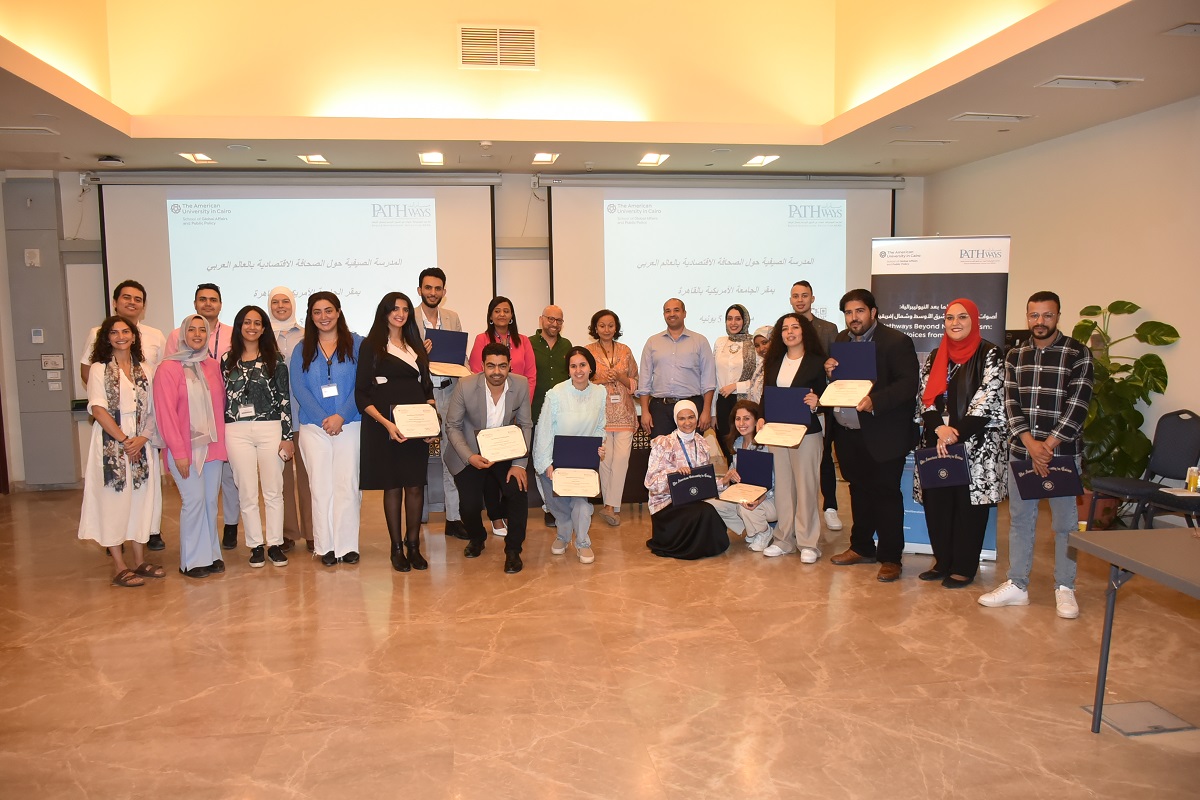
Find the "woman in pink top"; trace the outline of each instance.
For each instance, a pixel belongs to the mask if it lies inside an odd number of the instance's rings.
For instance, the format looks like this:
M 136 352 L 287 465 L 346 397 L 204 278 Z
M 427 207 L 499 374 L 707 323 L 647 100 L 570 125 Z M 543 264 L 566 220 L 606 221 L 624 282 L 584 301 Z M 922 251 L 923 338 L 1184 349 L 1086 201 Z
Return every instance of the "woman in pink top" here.
M 224 386 L 217 360 L 208 357 L 208 323 L 201 315 L 191 315 L 183 320 L 178 332 L 179 350 L 165 358 L 156 374 L 153 386 L 154 410 L 159 433 L 164 443 L 163 458 L 181 494 L 180 537 L 181 573 L 191 578 L 202 578 L 225 569 L 216 532 L 217 502 L 222 472 L 219 462 L 227 461 L 224 437 Z
M 497 296 L 490 301 L 488 308 L 488 323 L 487 330 L 476 337 L 469 358 L 469 366 L 473 373 L 483 372 L 482 359 L 482 350 L 488 344 L 493 342 L 503 344 L 510 349 L 510 374 L 525 376 L 529 382 L 530 399 L 532 404 L 537 377 L 535 360 L 532 346 L 528 337 L 519 334 L 513 304 L 507 297 Z

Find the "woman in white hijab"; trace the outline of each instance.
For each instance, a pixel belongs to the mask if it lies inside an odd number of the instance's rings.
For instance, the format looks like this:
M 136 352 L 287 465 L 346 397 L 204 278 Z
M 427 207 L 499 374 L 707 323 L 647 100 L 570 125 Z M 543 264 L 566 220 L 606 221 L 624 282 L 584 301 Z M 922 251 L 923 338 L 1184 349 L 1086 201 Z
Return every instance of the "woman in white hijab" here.
M 729 540 L 724 523 L 712 505 L 704 502 L 694 502 L 680 506 L 673 506 L 669 486 L 669 475 L 673 473 L 690 473 L 692 469 L 710 464 L 711 459 L 705 437 L 695 434 L 698 418 L 696 405 L 690 400 L 681 400 L 674 406 L 673 413 L 677 428 L 672 434 L 656 437 L 652 442 L 645 484 L 649 492 L 648 504 L 651 512 L 652 538 L 646 544 L 655 555 L 689 560 L 722 554 L 729 547 Z
M 158 430 L 164 443 L 163 458 L 179 489 L 182 502 L 180 521 L 180 572 L 189 577 L 202 578 L 225 570 L 217 535 L 217 498 L 221 483 L 222 468 L 212 463 L 227 461 L 224 437 L 224 385 L 217 360 L 208 357 L 208 324 L 202 316 L 194 314 L 184 318 L 178 331 L 179 351 L 166 357 L 156 372 L 153 384 L 154 407 Z
M 294 453 L 293 458 L 284 464 L 284 479 L 283 490 L 284 502 L 283 551 L 290 551 L 298 538 L 304 538 L 309 552 L 314 552 L 312 528 L 312 507 L 308 476 L 299 444 L 300 431 L 297 424 L 293 429 Z M 277 286 L 270 290 L 268 298 L 268 309 L 279 352 L 284 358 L 284 363 L 289 364 L 293 348 L 304 341 L 304 327 L 297 322 L 295 296 L 292 290 L 284 286 Z M 294 421 L 296 404 L 293 396 L 291 400 Z

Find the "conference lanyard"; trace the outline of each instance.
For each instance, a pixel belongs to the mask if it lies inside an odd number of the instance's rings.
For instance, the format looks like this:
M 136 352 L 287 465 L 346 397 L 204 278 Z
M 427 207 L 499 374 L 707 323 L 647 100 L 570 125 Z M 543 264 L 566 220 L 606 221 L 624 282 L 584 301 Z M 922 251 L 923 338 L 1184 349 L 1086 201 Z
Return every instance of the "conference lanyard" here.
M 214 345 L 213 349 L 209 351 L 210 358 L 215 360 L 219 351 L 220 322 L 219 321 L 214 333 Z
M 677 439 L 679 440 L 684 457 L 690 469 L 694 468 L 692 461 L 687 452 L 686 444 L 676 432 Z M 697 459 L 698 461 L 698 443 L 695 448 Z

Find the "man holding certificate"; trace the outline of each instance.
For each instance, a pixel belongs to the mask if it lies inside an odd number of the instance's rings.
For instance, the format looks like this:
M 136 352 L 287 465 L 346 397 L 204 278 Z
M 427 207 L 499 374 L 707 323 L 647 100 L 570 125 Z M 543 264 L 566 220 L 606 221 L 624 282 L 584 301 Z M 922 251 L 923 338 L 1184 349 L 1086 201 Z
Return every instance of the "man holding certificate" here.
M 507 500 L 508 516 L 504 571 L 510 574 L 520 572 L 523 566 L 520 554 L 525 536 L 528 513 L 526 464 L 531 432 L 529 381 L 522 376 L 512 377 L 509 372 L 509 350 L 504 344 L 490 342 L 481 350 L 482 372 L 460 380 L 452 395 L 446 417 L 448 445 L 442 449 L 446 464 L 453 474 L 459 491 L 460 509 L 470 540 L 464 551 L 466 558 L 475 558 L 482 554 L 487 535 L 482 523 L 485 487 L 490 484 Z
M 875 379 L 869 392 L 853 406 L 835 408 L 832 418 L 836 427 L 835 448 L 844 479 L 849 482 L 853 521 L 849 548 L 830 560 L 838 566 L 880 562 L 878 580 L 888 583 L 900 579 L 902 568 L 904 509 L 901 482 L 906 456 L 915 446 L 917 431 L 914 421 L 915 399 L 919 384 L 918 365 L 914 344 L 908 336 L 878 321 L 876 299 L 868 289 L 853 289 L 842 297 L 840 304 L 847 326 L 835 340 L 834 350 L 842 342 L 853 343 L 848 350 L 856 354 L 859 347 L 873 349 Z M 838 359 L 831 356 L 826 362 L 826 373 L 836 382 Z

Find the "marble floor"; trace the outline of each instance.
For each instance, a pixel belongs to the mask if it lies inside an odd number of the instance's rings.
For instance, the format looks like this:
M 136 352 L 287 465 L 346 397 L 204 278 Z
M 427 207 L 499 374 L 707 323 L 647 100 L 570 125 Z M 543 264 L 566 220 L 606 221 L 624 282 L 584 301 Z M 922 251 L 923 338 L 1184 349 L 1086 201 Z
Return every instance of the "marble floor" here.
M 691 563 L 655 558 L 645 548 L 649 514 L 627 506 L 623 528 L 594 527 L 596 564 L 550 555 L 551 533 L 536 520 L 527 541 L 523 573 L 503 575 L 501 542 L 493 538 L 480 560 L 465 561 L 459 541 L 446 542 L 438 514 L 425 529 L 430 571 L 394 574 L 387 561 L 380 495 L 365 494 L 362 563 L 327 569 L 303 554 L 284 569 L 249 569 L 244 548 L 229 554 L 227 574 L 195 582 L 177 574 L 177 522 L 165 523 L 167 578 L 135 590 L 110 587 L 108 561 L 96 546 L 75 539 L 80 492 L 63 491 L 0 496 L 0 543 L 11 556 L 0 564 L 0 796 L 15 798 L 97 797 L 244 798 L 402 797 L 407 798 L 1196 798 L 1200 792 L 1200 731 L 1127 738 L 1107 727 L 1094 736 L 1082 706 L 1092 703 L 1107 566 L 1081 554 L 1078 621 L 1054 616 L 1049 536 L 1039 542 L 1030 607 L 982 610 L 974 598 L 997 582 L 996 566 L 988 564 L 978 585 L 956 592 L 916 580 L 929 557 L 910 556 L 898 584 L 878 584 L 874 568 L 800 564 L 796 557 L 765 560 L 736 541 L 724 557 Z M 1137 577 L 1121 591 L 1107 702 L 1149 700 L 1200 726 L 1200 603 Z M 177 514 L 178 497 L 167 487 L 167 519 Z M 826 557 L 845 545 L 845 530 L 826 547 Z

